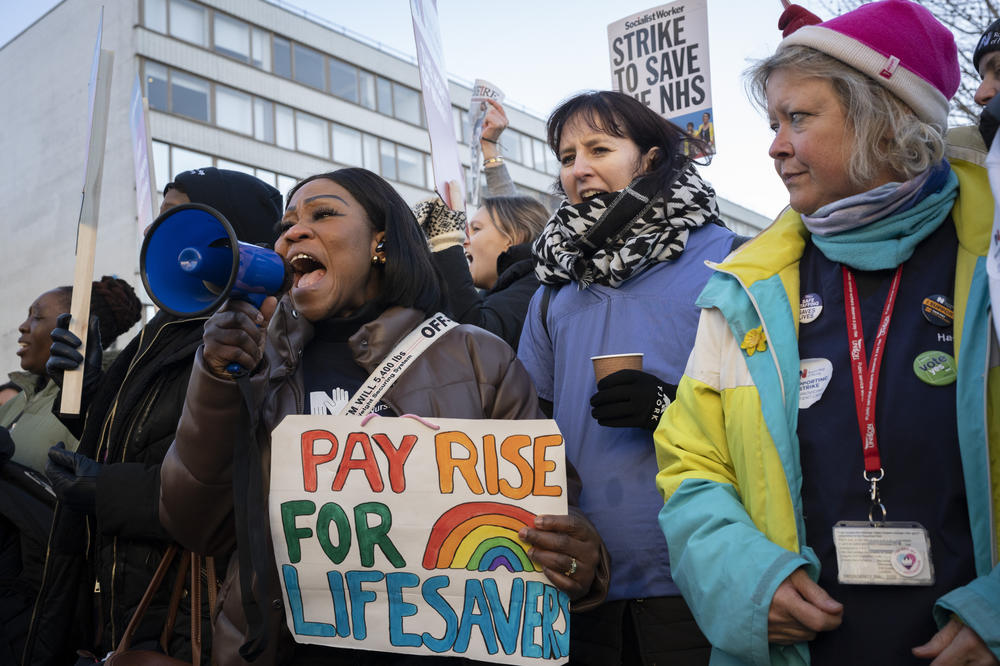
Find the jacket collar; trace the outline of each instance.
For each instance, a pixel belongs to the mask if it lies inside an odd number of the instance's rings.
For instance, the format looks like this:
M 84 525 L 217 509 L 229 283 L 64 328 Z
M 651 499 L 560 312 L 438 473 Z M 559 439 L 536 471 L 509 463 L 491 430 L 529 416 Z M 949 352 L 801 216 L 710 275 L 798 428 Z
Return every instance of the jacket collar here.
M 349 338 L 348 343 L 355 361 L 369 373 L 373 371 L 375 367 L 393 348 L 401 339 L 426 318 L 425 314 L 418 310 L 396 306 L 391 306 L 375 320 L 361 326 L 358 331 Z M 301 352 L 314 336 L 315 332 L 313 325 L 294 309 L 288 294 L 281 300 L 268 328 L 268 336 L 271 343 L 268 348 L 271 377 L 280 377 L 293 373 L 298 366 Z

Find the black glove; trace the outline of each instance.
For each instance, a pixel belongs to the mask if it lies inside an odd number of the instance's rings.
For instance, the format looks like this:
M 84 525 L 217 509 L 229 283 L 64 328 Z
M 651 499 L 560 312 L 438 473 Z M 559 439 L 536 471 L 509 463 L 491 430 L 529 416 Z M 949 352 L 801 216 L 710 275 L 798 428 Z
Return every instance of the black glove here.
M 609 427 L 635 427 L 644 428 L 651 431 L 655 429 L 663 412 L 676 395 L 676 386 L 664 382 L 650 374 L 639 370 L 625 369 L 610 374 L 597 384 L 598 390 L 590 399 L 592 416 L 601 425 Z
M 4 427 L 0 427 L 0 467 L 10 459 L 15 451 L 15 444 L 8 429 Z
M 102 468 L 102 464 L 75 452 L 67 451 L 62 441 L 48 450 L 49 461 L 46 467 L 46 474 L 59 501 L 75 510 L 93 514 L 95 511 L 98 476 Z
M 57 319 L 57 327 L 51 333 L 53 342 L 50 348 L 50 356 L 46 364 L 46 372 L 57 385 L 62 387 L 64 371 L 77 369 L 84 358 L 78 351 L 81 344 L 80 339 L 68 330 L 71 315 L 63 312 Z M 83 392 L 86 396 L 99 384 L 103 374 L 102 365 L 103 355 L 98 317 L 95 315 L 90 317 L 87 336 L 86 359 L 83 382 Z
M 995 135 L 1000 124 L 1000 94 L 992 98 L 986 105 L 981 114 L 979 125 L 979 129 L 985 143 L 987 151 L 990 149 Z

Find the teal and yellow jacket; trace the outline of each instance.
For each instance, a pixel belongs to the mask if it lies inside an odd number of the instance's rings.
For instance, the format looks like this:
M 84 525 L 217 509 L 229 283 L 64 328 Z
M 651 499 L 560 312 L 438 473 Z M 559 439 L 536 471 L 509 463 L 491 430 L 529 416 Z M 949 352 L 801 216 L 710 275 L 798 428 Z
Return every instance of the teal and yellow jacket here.
M 666 501 L 658 519 L 667 539 L 674 578 L 713 647 L 712 664 L 809 664 L 808 644 L 781 646 L 767 643 L 768 609 L 777 586 L 802 565 L 816 580 L 819 561 L 804 539 L 801 493 L 802 479 L 796 430 L 799 396 L 799 263 L 808 234 L 798 214 L 788 209 L 770 227 L 718 265 L 696 303 L 702 308 L 696 341 L 677 394 L 654 434 L 659 470 L 656 482 Z M 974 154 L 948 149 L 961 190 L 951 213 L 959 237 L 955 283 L 954 355 L 958 364 L 957 397 L 958 433 L 978 578 L 939 599 L 933 613 L 941 626 L 955 613 L 1000 657 L 1000 406 L 1000 355 L 992 329 L 985 261 L 994 207 L 985 169 L 975 162 Z

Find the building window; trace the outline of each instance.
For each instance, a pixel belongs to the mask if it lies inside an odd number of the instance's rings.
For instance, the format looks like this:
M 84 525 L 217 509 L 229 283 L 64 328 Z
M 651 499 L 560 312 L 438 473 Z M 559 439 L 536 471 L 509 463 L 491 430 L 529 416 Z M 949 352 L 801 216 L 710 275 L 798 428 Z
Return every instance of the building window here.
M 170 0 L 170 34 L 175 37 L 204 47 L 208 46 L 208 24 L 205 8 L 186 0 Z
M 145 0 L 143 4 L 143 11 L 144 25 L 149 29 L 166 34 L 167 32 L 167 13 L 166 0 Z
M 254 174 L 257 178 L 270 185 L 275 187 L 276 181 L 276 176 L 275 172 L 263 169 L 256 169 Z
M 532 157 L 533 153 L 532 142 L 532 138 L 522 133 L 519 137 L 521 146 L 522 162 L 529 167 L 534 167 L 534 163 Z
M 383 140 L 380 143 L 380 172 L 384 179 L 397 180 L 397 174 L 395 156 L 395 145 L 389 141 Z
M 333 160 L 342 164 L 353 166 L 362 166 L 363 162 L 361 133 L 359 131 L 336 124 L 332 124 Z
M 357 103 L 359 98 L 358 91 L 358 71 L 356 67 L 347 63 L 331 58 L 329 62 L 330 91 L 333 95 L 352 102 Z
M 261 141 L 269 143 L 275 143 L 275 134 L 273 106 L 271 102 L 258 98 L 254 98 L 254 137 Z
M 391 116 L 393 115 L 392 90 L 392 82 L 382 77 L 377 77 L 376 87 L 377 89 L 377 109 L 379 113 Z
M 172 173 L 176 175 L 186 171 L 202 168 L 212 165 L 212 158 L 208 155 L 175 146 L 171 146 L 171 165 Z
M 168 94 L 168 79 L 167 68 L 159 64 L 147 62 L 145 65 L 146 94 L 150 108 L 162 111 L 169 111 Z
M 372 110 L 376 108 L 375 97 L 375 77 L 370 73 L 361 70 L 360 75 L 360 101 L 361 105 Z
M 422 187 L 424 183 L 423 164 L 422 154 L 415 150 L 399 145 L 397 147 L 398 179 L 403 182 Z
M 394 98 L 395 116 L 400 119 L 415 125 L 422 125 L 421 108 L 419 93 L 415 90 L 399 84 L 394 84 Z
M 425 172 L 425 188 L 434 191 L 436 187 L 436 184 L 434 180 L 433 167 L 433 163 L 430 154 L 424 154 Z
M 249 135 L 253 133 L 253 125 L 251 96 L 216 84 L 216 124 L 223 128 Z
M 275 118 L 276 140 L 277 145 L 284 148 L 295 149 L 295 129 L 294 114 L 291 108 L 280 105 L 275 105 Z
M 251 176 L 255 176 L 255 170 L 253 167 L 240 163 L 227 160 L 221 158 L 217 158 L 216 163 L 216 167 L 219 169 L 224 169 L 246 174 Z
M 252 28 L 252 65 L 268 72 L 271 68 L 271 44 L 270 33 L 264 31 L 257 28 Z
M 278 174 L 276 187 L 281 193 L 283 197 L 287 197 L 288 192 L 298 183 L 297 179 L 282 174 Z
M 509 159 L 516 162 L 522 162 L 520 133 L 510 129 L 507 129 L 501 134 L 499 139 L 502 152 Z
M 546 147 L 539 139 L 532 139 L 532 145 L 534 165 L 535 170 L 545 171 L 545 157 Z
M 170 77 L 171 112 L 183 115 L 205 122 L 210 122 L 209 96 L 210 88 L 210 82 L 172 70 Z
M 455 136 L 459 143 L 466 143 L 469 141 L 465 136 L 465 122 L 464 118 L 465 114 L 462 110 L 456 107 L 452 107 L 453 113 L 453 121 Z
M 288 41 L 280 37 L 274 35 L 273 42 L 273 73 L 286 78 L 292 78 L 291 44 Z
M 220 53 L 237 59 L 245 63 L 250 63 L 250 44 L 249 39 L 250 31 L 247 23 L 217 12 L 214 15 L 214 50 Z
M 299 44 L 294 44 L 294 79 L 299 82 L 321 90 L 325 90 L 324 60 L 322 54 Z
M 376 173 L 380 172 L 379 164 L 380 160 L 379 155 L 379 142 L 377 137 L 367 134 L 363 134 L 363 167 Z
M 329 158 L 329 141 L 327 135 L 327 124 L 323 119 L 300 112 L 296 112 L 295 116 L 296 120 L 297 145 L 299 150 L 308 153 Z
M 161 194 L 167 183 L 171 181 L 173 175 L 170 170 L 170 164 L 169 153 L 170 147 L 168 144 L 153 140 L 152 143 L 152 154 L 154 173 L 156 181 L 156 188 Z

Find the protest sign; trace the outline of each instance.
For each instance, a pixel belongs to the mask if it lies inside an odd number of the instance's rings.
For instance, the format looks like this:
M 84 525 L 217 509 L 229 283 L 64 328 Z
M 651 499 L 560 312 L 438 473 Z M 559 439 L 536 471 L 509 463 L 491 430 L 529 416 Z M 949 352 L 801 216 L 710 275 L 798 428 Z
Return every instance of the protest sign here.
M 141 245 L 144 231 L 156 217 L 156 201 L 154 193 L 154 182 L 153 165 L 150 159 L 151 152 L 148 123 L 148 104 L 142 93 L 141 81 L 137 73 L 132 92 L 129 117 L 132 146 L 137 209 L 137 221 L 139 244 Z
M 103 6 L 99 15 L 98 30 L 88 87 L 89 109 L 88 136 L 81 207 L 78 219 L 76 255 L 70 313 L 69 331 L 77 336 L 81 341 L 80 349 L 85 351 L 87 338 L 98 219 L 114 52 L 101 49 L 103 29 Z M 77 369 L 64 371 L 61 400 L 59 410 L 63 414 L 78 414 L 82 391 L 84 362 Z
M 480 143 L 483 131 L 483 123 L 490 107 L 486 100 L 492 99 L 499 103 L 503 102 L 504 94 L 499 88 L 487 81 L 476 78 L 467 115 L 467 124 L 470 130 L 470 166 L 475 174 L 472 184 L 473 188 L 471 200 L 475 205 L 479 205 L 479 200 L 481 184 L 481 169 L 480 165 L 481 147 Z
M 707 0 L 680 0 L 628 16 L 607 26 L 613 90 L 627 93 L 692 135 L 702 139 L 708 144 L 710 153 L 715 153 L 715 135 L 710 86 Z
M 569 650 L 569 597 L 551 584 L 527 554 L 529 547 L 518 538 L 518 530 L 532 525 L 535 515 L 567 513 L 566 472 L 562 437 L 552 420 L 481 420 L 433 419 L 434 430 L 421 419 L 294 415 L 285 418 L 272 434 L 269 512 L 276 562 L 281 579 L 288 627 L 297 642 L 349 648 L 428 655 L 445 654 L 508 664 L 565 663 Z
M 411 11 L 422 91 L 422 98 L 430 140 L 435 189 L 449 207 L 456 208 L 455 202 L 464 202 L 464 177 L 455 136 L 451 101 L 441 42 L 436 4 L 435 0 L 410 0 Z M 462 192 L 460 197 L 448 191 L 455 186 Z

